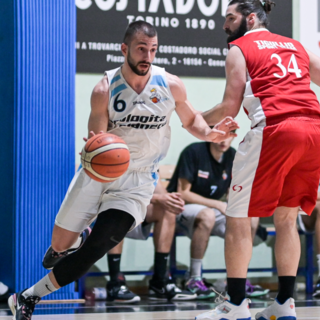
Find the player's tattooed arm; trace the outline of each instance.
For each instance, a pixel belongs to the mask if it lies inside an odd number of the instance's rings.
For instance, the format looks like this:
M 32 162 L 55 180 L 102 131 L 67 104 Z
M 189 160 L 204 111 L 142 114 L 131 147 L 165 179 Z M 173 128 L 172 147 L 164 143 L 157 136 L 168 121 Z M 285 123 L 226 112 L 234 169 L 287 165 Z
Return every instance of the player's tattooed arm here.
M 206 141 L 210 141 L 217 142 L 226 139 L 230 136 L 236 136 L 231 131 L 239 127 L 237 124 L 232 118 L 227 119 L 221 127 L 221 129 L 215 128 L 211 129 L 203 118 L 200 111 L 195 110 L 187 99 L 187 95 L 185 87 L 182 81 L 176 76 L 167 73 L 168 80 L 170 89 L 176 104 L 176 111 L 182 123 L 184 128 L 190 133 L 199 139 Z
M 320 86 L 320 57 L 319 57 L 313 53 L 308 50 L 306 50 L 309 56 L 310 63 L 309 61 L 310 75 L 311 79 L 316 85 Z
M 223 119 L 228 116 L 235 118 L 239 112 L 242 102 L 246 84 L 246 62 L 244 57 L 239 47 L 235 46 L 230 49 L 230 50 L 227 56 L 226 61 L 226 86 L 224 95 L 222 103 L 207 111 L 202 114 L 204 118 L 208 123 L 210 125 L 214 125 Z
M 109 118 L 108 114 L 109 94 L 109 86 L 108 81 L 106 75 L 98 83 L 93 90 L 91 97 L 91 111 L 88 123 L 88 133 L 89 131 L 88 137 L 91 136 L 91 131 L 97 134 L 102 131 L 103 132 L 107 132 Z

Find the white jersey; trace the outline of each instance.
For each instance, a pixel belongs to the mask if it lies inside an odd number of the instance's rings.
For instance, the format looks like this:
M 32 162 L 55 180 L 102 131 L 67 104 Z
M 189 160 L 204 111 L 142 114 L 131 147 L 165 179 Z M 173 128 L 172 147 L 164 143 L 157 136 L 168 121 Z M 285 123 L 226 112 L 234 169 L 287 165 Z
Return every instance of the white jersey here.
M 143 91 L 138 95 L 125 80 L 121 72 L 121 67 L 105 72 L 108 78 L 109 86 L 109 119 L 108 132 L 112 133 L 122 138 L 128 146 L 131 157 L 129 169 L 155 172 L 158 168 L 158 162 L 166 156 L 170 142 L 170 138 L 171 132 L 169 122 L 172 113 L 175 108 L 175 101 L 171 93 L 166 76 L 165 69 L 152 65 L 150 78 Z

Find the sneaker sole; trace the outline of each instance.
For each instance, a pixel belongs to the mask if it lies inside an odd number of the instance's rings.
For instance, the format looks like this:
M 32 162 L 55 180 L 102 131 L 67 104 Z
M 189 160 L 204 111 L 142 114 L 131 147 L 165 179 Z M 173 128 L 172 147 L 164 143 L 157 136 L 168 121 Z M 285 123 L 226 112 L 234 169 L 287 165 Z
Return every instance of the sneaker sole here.
M 116 303 L 120 304 L 131 303 L 135 303 L 141 301 L 141 298 L 138 296 L 137 296 L 133 298 L 128 300 L 122 300 L 118 299 L 112 300 L 108 300 L 106 301 Z
M 319 290 L 315 292 L 314 292 L 312 296 L 315 297 L 320 297 L 320 291 Z
M 267 290 L 257 292 L 250 294 L 246 294 L 246 296 L 250 298 L 253 297 L 257 297 L 267 295 L 270 291 L 269 289 L 265 289 Z
M 13 319 L 17 319 L 15 317 L 16 313 L 16 309 L 15 308 L 16 304 L 15 295 L 11 295 L 13 296 L 10 296 L 8 300 L 8 304 L 13 315 L 14 316 Z
M 199 300 L 203 300 L 215 298 L 216 295 L 214 294 L 209 294 L 211 295 L 201 296 L 197 296 L 197 298 L 195 299 Z
M 247 318 L 241 318 L 233 319 L 233 318 L 231 319 L 230 317 L 228 318 L 221 318 L 217 320 L 249 320 L 253 319 L 251 317 L 251 316 Z M 198 320 L 197 316 L 195 319 L 196 320 Z M 208 320 L 211 318 L 207 318 Z M 204 320 L 206 319 L 202 319 L 200 320 Z M 277 320 L 279 320 L 278 318 Z
M 197 298 L 197 294 L 191 295 L 180 295 L 178 294 L 176 295 L 170 300 L 175 301 L 181 301 L 196 300 Z
M 298 318 L 291 316 L 283 316 L 285 317 L 280 317 L 276 319 L 278 320 L 295 320 Z M 263 317 L 255 318 L 257 320 L 270 320 L 266 318 L 262 316 Z

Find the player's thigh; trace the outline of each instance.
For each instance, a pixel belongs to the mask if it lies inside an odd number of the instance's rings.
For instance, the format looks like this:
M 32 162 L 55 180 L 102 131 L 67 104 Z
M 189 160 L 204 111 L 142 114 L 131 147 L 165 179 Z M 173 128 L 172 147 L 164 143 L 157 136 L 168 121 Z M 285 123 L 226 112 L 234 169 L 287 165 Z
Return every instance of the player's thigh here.
M 180 214 L 177 216 L 176 221 L 176 232 L 185 234 L 186 235 L 191 239 L 192 238 L 195 226 L 195 221 L 198 214 L 203 210 L 208 209 L 208 207 L 202 205 L 196 204 L 188 204 L 184 206 L 185 210 Z
M 292 167 L 286 176 L 283 186 L 282 194 L 278 206 L 295 207 L 300 206 L 303 211 L 310 215 L 313 211 L 316 205 L 320 175 L 320 159 L 319 155 L 320 145 L 320 125 L 314 124 L 311 122 L 303 122 L 299 124 L 300 131 L 302 129 L 305 137 L 304 150 L 297 162 Z
M 211 232 L 211 235 L 220 236 L 218 237 L 225 238 L 226 228 L 226 216 L 222 214 L 219 210 L 215 209 L 213 209 L 215 213 L 215 222 Z
M 61 228 L 73 232 L 81 232 L 93 222 L 97 215 L 102 195 L 108 184 L 98 182 L 92 179 L 82 169 L 77 172 L 70 185 L 64 200 L 56 217 L 55 224 Z
M 295 140 L 291 135 L 291 132 L 287 133 L 287 126 L 281 123 L 274 126 L 263 127 L 263 126 L 255 128 L 248 133 L 239 147 L 234 161 L 228 206 L 226 215 L 233 217 L 264 217 L 271 216 L 278 205 L 278 202 L 281 195 L 284 181 L 286 176 L 303 151 L 299 139 Z M 289 129 L 291 130 L 291 124 Z

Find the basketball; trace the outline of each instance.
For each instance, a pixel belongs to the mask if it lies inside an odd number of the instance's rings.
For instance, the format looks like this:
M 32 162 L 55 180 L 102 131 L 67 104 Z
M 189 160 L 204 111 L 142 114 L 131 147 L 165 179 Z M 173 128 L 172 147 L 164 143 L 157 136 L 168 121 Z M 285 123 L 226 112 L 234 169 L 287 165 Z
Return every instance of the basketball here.
M 114 181 L 124 174 L 129 166 L 130 158 L 130 154 L 127 145 L 122 139 L 115 135 L 108 133 L 101 133 L 103 134 L 98 134 L 90 138 L 86 143 L 81 154 L 81 162 L 86 174 L 96 181 L 105 183 Z

